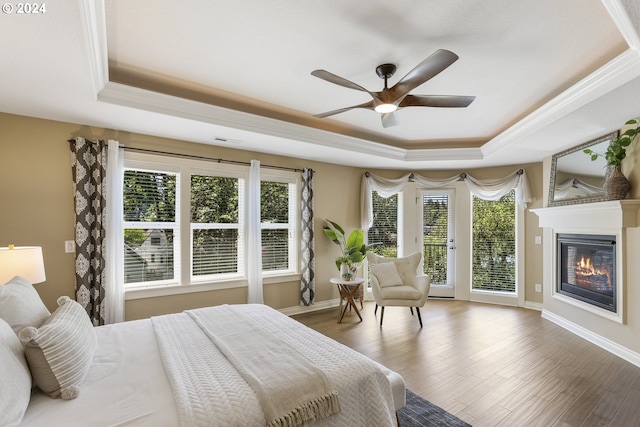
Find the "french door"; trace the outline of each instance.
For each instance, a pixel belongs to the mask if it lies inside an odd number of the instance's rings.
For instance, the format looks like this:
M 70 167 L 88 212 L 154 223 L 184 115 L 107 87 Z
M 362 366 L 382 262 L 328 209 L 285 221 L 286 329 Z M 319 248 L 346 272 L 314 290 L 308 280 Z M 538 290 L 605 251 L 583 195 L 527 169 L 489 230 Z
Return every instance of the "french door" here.
M 425 190 L 418 191 L 418 217 L 420 222 L 421 242 L 419 233 L 418 244 L 421 243 L 423 255 L 423 272 L 429 276 L 431 284 L 430 297 L 455 297 L 455 235 L 454 212 L 455 190 L 451 189 L 437 190 Z

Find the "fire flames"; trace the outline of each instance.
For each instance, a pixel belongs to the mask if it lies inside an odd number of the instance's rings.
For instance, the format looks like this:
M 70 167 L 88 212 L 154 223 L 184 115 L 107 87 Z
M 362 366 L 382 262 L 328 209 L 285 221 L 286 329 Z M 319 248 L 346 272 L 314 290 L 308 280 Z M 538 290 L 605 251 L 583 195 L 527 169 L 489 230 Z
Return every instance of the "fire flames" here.
M 598 290 L 608 290 L 612 288 L 611 278 L 608 269 L 599 269 L 594 266 L 590 258 L 582 256 L 580 260 L 576 264 L 575 272 L 576 276 L 576 285 Z

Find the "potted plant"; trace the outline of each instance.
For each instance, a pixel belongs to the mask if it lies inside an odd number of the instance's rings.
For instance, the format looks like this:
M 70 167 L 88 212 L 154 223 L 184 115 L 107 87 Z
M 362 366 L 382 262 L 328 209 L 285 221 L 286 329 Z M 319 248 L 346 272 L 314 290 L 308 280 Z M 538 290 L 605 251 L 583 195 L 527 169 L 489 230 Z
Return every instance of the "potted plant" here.
M 604 191 L 606 200 L 616 200 L 623 199 L 629 191 L 630 184 L 628 180 L 621 171 L 621 162 L 626 156 L 626 150 L 640 132 L 640 121 L 634 119 L 626 121 L 625 125 L 636 125 L 628 129 L 616 138 L 610 142 L 605 153 L 598 153 L 590 149 L 582 150 L 594 161 L 600 157 L 604 157 L 607 163 L 607 170 L 605 176 Z
M 323 231 L 328 238 L 340 247 L 341 255 L 336 258 L 335 263 L 337 268 L 341 273 L 341 277 L 346 280 L 352 279 L 355 275 L 357 268 L 366 257 L 366 253 L 372 245 L 368 245 L 364 243 L 364 231 L 361 229 L 356 229 L 347 235 L 342 227 L 333 221 L 325 220 L 327 224 L 324 226 Z

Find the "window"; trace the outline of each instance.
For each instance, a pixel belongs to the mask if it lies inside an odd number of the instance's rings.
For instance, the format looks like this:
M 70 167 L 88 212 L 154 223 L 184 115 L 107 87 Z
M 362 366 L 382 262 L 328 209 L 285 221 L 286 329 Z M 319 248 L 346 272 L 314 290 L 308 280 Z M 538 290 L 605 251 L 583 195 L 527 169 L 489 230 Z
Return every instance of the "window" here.
M 247 260 L 246 255 L 246 208 L 252 201 L 246 199 L 245 183 L 249 170 L 248 166 L 229 165 L 188 159 L 164 157 L 128 152 L 125 156 L 123 225 L 124 229 L 124 261 L 125 283 L 131 287 L 204 283 L 246 279 Z M 261 204 L 263 259 L 263 273 L 269 275 L 297 273 L 298 247 L 297 243 L 298 229 L 297 215 L 299 178 L 297 173 L 262 169 Z
M 512 191 L 497 201 L 486 201 L 473 196 L 473 204 L 472 215 L 473 219 L 472 244 L 473 257 L 472 268 L 472 290 L 516 292 L 516 225 L 515 192 Z
M 390 197 L 386 198 L 381 197 L 376 191 L 372 191 L 373 219 L 373 225 L 368 231 L 368 244 L 379 243 L 371 249 L 373 252 L 386 257 L 398 257 L 398 247 L 401 247 L 399 240 L 401 235 L 401 232 L 398 220 L 399 216 L 399 208 L 402 202 L 402 193 L 398 193 Z
M 243 195 L 244 180 L 238 177 L 192 174 L 190 190 L 191 232 L 192 280 L 212 279 L 222 275 L 238 275 L 241 271 L 241 264 L 239 260 L 243 256 L 239 252 L 242 246 L 240 240 L 241 234 L 241 202 Z
M 174 255 L 180 252 L 174 243 L 179 238 L 177 200 L 178 175 L 172 172 L 159 170 L 125 169 L 123 190 L 124 248 L 124 268 L 125 284 L 140 282 L 165 282 L 176 280 Z M 157 257 L 163 261 L 158 263 Z
M 273 273 L 280 271 L 296 271 L 297 235 L 296 228 L 297 220 L 297 177 L 284 178 L 280 177 L 280 181 L 266 180 L 261 181 L 261 217 L 262 239 L 262 265 L 263 271 Z M 269 179 L 277 179 L 272 175 Z

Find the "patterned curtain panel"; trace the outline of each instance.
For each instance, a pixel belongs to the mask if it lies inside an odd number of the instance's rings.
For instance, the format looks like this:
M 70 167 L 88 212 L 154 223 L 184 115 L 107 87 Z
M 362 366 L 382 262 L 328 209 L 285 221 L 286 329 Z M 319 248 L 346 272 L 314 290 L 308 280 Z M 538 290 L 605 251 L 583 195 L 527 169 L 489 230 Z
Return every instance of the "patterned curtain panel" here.
M 302 251 L 301 266 L 301 277 L 300 304 L 307 306 L 314 304 L 315 288 L 315 250 L 314 227 L 313 188 L 313 180 L 314 170 L 305 168 L 302 174 L 301 213 L 301 226 L 302 238 L 301 247 Z
M 75 212 L 75 235 L 76 253 L 75 257 L 76 281 L 76 299 L 86 310 L 94 326 L 105 324 L 103 303 L 105 292 L 104 287 L 105 257 L 105 214 L 105 182 L 108 151 L 107 146 L 104 141 L 87 141 L 83 138 L 77 138 L 70 141 L 71 151 Z

